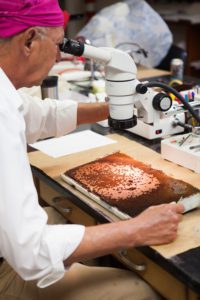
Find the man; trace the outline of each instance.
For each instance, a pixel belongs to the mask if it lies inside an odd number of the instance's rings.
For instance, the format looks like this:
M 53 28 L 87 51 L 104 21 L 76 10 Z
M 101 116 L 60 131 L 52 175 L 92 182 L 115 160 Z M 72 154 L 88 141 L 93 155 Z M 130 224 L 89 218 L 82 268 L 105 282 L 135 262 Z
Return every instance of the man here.
M 40 101 L 23 101 L 16 89 L 41 84 L 55 62 L 60 57 L 59 46 L 63 39 L 63 15 L 56 0 L 18 0 L 14 1 L 0 0 L 0 136 L 1 140 L 0 155 L 1 162 L 0 183 L 0 255 L 1 259 L 0 272 L 0 299 L 7 300 L 18 299 L 22 300 L 43 299 L 71 300 L 90 299 L 160 299 L 158 295 L 135 275 L 127 271 L 108 268 L 90 268 L 75 263 L 107 254 L 121 248 L 127 248 L 146 245 L 168 243 L 176 238 L 178 225 L 183 211 L 183 207 L 174 203 L 149 208 L 136 218 L 111 224 L 106 224 L 88 227 L 64 224 L 56 225 L 47 225 L 47 213 L 39 205 L 26 152 L 26 142 L 25 133 L 33 141 L 39 137 L 44 137 L 63 134 L 75 128 L 76 124 L 95 121 L 107 118 L 108 114 L 107 104 L 97 104 L 91 105 L 81 104 L 77 106 L 74 102 Z

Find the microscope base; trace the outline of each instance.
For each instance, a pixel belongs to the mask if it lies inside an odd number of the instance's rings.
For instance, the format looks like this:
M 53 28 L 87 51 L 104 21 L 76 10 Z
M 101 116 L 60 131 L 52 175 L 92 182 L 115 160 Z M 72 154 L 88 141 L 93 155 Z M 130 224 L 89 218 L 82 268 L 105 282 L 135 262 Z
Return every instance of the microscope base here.
M 155 123 L 151 125 L 143 122 L 139 120 L 136 126 L 127 130 L 145 138 L 150 140 L 163 137 L 169 135 L 177 134 L 178 133 L 182 133 L 185 129 L 179 126 L 174 127 L 173 125 L 174 117 L 169 117 L 171 118 L 160 119 L 159 122 Z M 179 114 L 178 118 L 181 122 L 185 122 L 185 119 L 184 114 Z

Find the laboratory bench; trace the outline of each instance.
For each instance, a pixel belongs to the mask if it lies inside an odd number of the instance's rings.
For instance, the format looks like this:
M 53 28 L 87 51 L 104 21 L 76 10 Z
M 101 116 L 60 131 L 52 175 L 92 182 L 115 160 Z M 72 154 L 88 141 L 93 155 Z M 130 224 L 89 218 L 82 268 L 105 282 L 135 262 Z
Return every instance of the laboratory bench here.
M 29 158 L 35 183 L 38 193 L 41 205 L 48 205 L 53 207 L 65 217 L 67 222 L 77 224 L 82 224 L 88 226 L 109 222 L 114 222 L 120 219 L 120 217 L 81 193 L 76 189 L 62 180 L 60 175 L 69 169 L 91 161 L 108 154 L 119 150 L 145 163 L 150 164 L 153 168 L 163 170 L 166 174 L 189 183 L 200 189 L 200 175 L 192 171 L 162 159 L 160 152 L 160 139 L 148 140 L 144 138 L 127 131 L 117 131 L 97 124 L 80 126 L 79 130 L 90 129 L 100 134 L 105 135 L 116 141 L 118 143 L 82 152 L 58 158 L 53 158 L 39 151 L 34 151 L 34 149 L 29 149 Z M 166 299 L 173 300 L 200 300 L 200 209 L 184 214 L 180 227 L 178 237 L 176 241 L 168 245 L 141 247 L 130 249 L 122 249 L 112 254 L 123 266 L 135 272 L 145 280 Z M 169 72 L 157 70 L 139 69 L 138 78 L 147 78 L 152 77 L 152 79 L 170 80 L 170 76 Z
M 49 205 L 55 208 L 65 217 L 68 222 L 77 224 L 83 224 L 87 226 L 120 220 L 118 216 L 111 212 L 81 193 L 72 186 L 63 181 L 60 176 L 65 170 L 102 156 L 103 154 L 115 151 L 120 148 L 120 151 L 125 152 L 129 155 L 134 155 L 136 159 L 152 163 L 152 167 L 163 170 L 174 175 L 178 178 L 193 184 L 200 189 L 200 175 L 184 168 L 163 160 L 159 155 L 160 140 L 148 141 L 129 132 L 121 132 L 102 127 L 96 124 L 91 127 L 90 129 L 114 139 L 118 143 L 90 150 L 78 154 L 74 154 L 60 158 L 52 158 L 39 151 L 34 151 L 29 153 L 29 157 L 35 182 L 39 196 L 43 204 Z M 140 247 L 128 250 L 123 249 L 112 254 L 114 257 L 127 268 L 132 270 L 137 273 L 150 284 L 165 298 L 171 300 L 196 300 L 200 299 L 200 228 L 199 224 L 200 214 L 200 210 L 196 210 L 183 216 L 182 226 L 177 241 L 168 245 L 164 245 L 151 247 Z

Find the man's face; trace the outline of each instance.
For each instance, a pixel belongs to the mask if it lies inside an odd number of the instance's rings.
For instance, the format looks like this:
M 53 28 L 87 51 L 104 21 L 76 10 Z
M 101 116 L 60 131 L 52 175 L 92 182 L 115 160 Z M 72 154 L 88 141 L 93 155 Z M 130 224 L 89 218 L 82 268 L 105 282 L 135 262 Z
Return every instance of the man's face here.
M 55 28 L 49 28 L 45 33 L 41 33 L 41 36 L 33 42 L 33 50 L 27 62 L 27 66 L 26 71 L 27 75 L 24 79 L 25 86 L 29 87 L 35 85 L 40 85 L 44 79 L 48 74 L 50 69 L 51 69 L 55 62 L 60 60 L 60 55 L 59 44 L 62 43 L 64 36 L 64 32 L 62 27 Z

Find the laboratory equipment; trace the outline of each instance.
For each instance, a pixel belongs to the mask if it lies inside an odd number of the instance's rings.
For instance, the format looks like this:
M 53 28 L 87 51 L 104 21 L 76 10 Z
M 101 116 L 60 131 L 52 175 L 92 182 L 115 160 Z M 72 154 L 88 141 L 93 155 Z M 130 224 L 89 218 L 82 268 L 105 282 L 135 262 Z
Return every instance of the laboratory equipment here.
M 108 96 L 110 115 L 108 122 L 109 126 L 115 129 L 127 129 L 134 133 L 149 139 L 152 139 L 164 136 L 170 134 L 180 133 L 184 131 L 184 126 L 180 125 L 185 123 L 185 116 L 184 111 L 185 109 L 189 110 L 196 120 L 200 123 L 200 118 L 189 104 L 185 101 L 181 95 L 172 88 L 160 83 L 140 82 L 137 78 L 137 69 L 133 60 L 129 54 L 118 49 L 106 47 L 97 48 L 90 45 L 84 44 L 78 41 L 70 40 L 65 38 L 63 43 L 59 46 L 61 51 L 77 56 L 83 56 L 86 58 L 91 58 L 105 66 L 106 93 Z M 176 95 L 184 105 L 184 109 L 181 112 L 177 105 L 172 104 L 171 98 L 165 93 L 156 91 L 151 87 L 159 87 L 176 94 Z M 171 112 L 168 114 L 165 112 Z
M 43 81 L 41 87 L 41 91 L 42 99 L 48 98 L 55 99 L 59 99 L 58 90 L 58 76 L 47 76 Z

